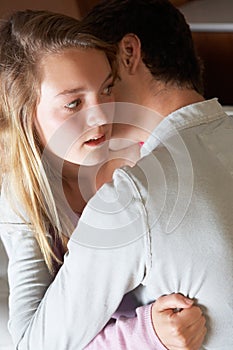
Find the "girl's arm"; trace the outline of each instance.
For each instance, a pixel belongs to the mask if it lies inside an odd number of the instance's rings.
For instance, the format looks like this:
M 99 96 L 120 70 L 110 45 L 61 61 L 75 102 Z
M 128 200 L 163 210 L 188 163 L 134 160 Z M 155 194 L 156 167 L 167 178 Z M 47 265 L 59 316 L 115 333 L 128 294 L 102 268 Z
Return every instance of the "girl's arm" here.
M 54 314 L 49 323 L 43 317 L 43 311 L 40 306 L 41 301 L 45 304 L 44 296 L 53 279 L 49 273 L 35 239 L 30 231 L 25 226 L 21 225 L 21 231 L 18 231 L 1 234 L 9 255 L 10 313 L 10 330 L 15 343 L 19 349 L 28 350 L 36 348 L 38 350 L 46 348 L 59 350 L 60 349 L 69 348 L 70 338 L 78 337 L 78 330 L 74 329 L 70 330 L 66 330 L 66 317 L 75 318 L 75 314 L 79 310 L 67 310 L 65 298 L 62 304 L 57 304 L 55 307 L 63 310 L 63 314 L 64 323 L 57 323 L 56 316 L 56 309 L 50 309 Z M 135 317 L 129 317 L 121 316 L 116 319 L 111 319 L 103 329 L 86 348 L 87 350 L 112 349 L 117 349 L 121 350 L 130 349 L 149 349 L 162 350 L 166 349 L 160 341 L 154 329 L 155 323 L 160 318 L 160 323 L 163 328 L 161 334 L 164 344 L 169 346 L 178 342 L 180 345 L 188 343 L 194 332 L 188 335 L 187 330 L 193 322 L 198 322 L 198 317 L 190 311 L 190 317 L 179 335 L 180 322 L 174 322 L 169 324 L 170 317 L 166 316 L 168 306 L 185 307 L 185 301 L 172 299 L 169 304 L 170 295 L 164 300 L 157 304 L 159 308 L 152 307 L 153 304 L 137 308 Z M 60 301 L 62 292 L 64 287 L 61 280 L 57 292 Z M 53 338 L 54 328 L 56 329 L 56 334 L 60 334 L 60 339 Z M 46 335 L 51 335 L 46 340 L 45 334 L 42 330 L 46 327 Z M 160 325 L 156 325 L 158 334 L 160 334 Z M 193 347 L 184 347 L 184 349 L 196 349 Z M 78 297 L 77 295 L 74 304 L 74 306 L 77 302 Z M 172 336 L 172 331 L 176 330 L 177 326 L 177 330 Z M 198 341 L 204 340 L 197 337 Z M 69 305 L 73 304 L 69 299 Z M 72 339 L 72 344 L 76 342 Z M 161 312 L 166 309 L 165 313 Z
M 104 328 L 89 344 L 84 350 L 107 350 L 111 349 L 116 350 L 135 349 L 145 349 L 164 350 L 166 349 L 160 341 L 155 332 L 153 326 L 151 318 L 151 308 L 152 304 L 147 306 L 143 306 L 136 309 L 136 316 L 130 318 L 123 316 L 118 317 L 120 318 L 114 319 L 112 318 Z
M 75 305 L 77 305 L 78 296 L 75 296 L 75 300 L 66 300 L 67 293 L 62 294 L 65 287 L 62 280 L 57 285 L 54 297 L 56 307 L 51 307 L 51 303 L 46 297 L 46 292 L 49 293 L 49 288 L 53 283 L 53 279 L 48 270 L 36 241 L 33 235 L 28 229 L 26 225 L 12 225 L 12 232 L 6 233 L 7 227 L 1 235 L 9 257 L 9 264 L 8 271 L 10 291 L 10 316 L 9 327 L 14 343 L 15 347 L 21 350 L 41 349 L 60 350 L 69 349 L 70 344 L 77 344 L 76 349 L 80 349 L 79 344 L 78 330 L 74 328 L 70 330 L 66 328 L 67 318 L 75 320 L 75 314 L 80 311 L 75 309 Z M 158 339 L 154 331 L 151 319 L 150 306 L 146 306 L 139 309 L 136 316 L 130 318 L 124 317 L 120 317 L 116 320 L 113 318 L 86 348 L 92 350 L 99 349 L 113 349 L 126 350 L 125 344 L 129 344 L 129 348 L 133 348 L 137 338 L 137 345 L 141 348 L 161 350 L 165 349 Z M 57 321 L 56 315 L 58 310 L 63 313 L 62 322 Z M 50 319 L 44 318 L 45 309 L 49 309 Z M 70 309 L 68 308 L 74 304 L 74 308 Z M 138 333 L 132 337 L 132 332 Z M 86 310 L 85 318 L 88 314 L 88 310 Z
M 145 306 L 136 308 L 136 316 L 130 319 L 123 316 L 119 317 L 117 320 L 111 319 L 106 327 L 94 339 L 84 350 L 115 349 L 148 349 L 163 350 L 167 349 L 174 350 L 178 349 L 183 350 L 199 350 L 206 334 L 205 320 L 199 307 L 193 306 L 193 301 L 178 294 L 173 294 L 161 297 L 155 303 Z M 174 312 L 174 309 L 182 309 L 178 312 Z

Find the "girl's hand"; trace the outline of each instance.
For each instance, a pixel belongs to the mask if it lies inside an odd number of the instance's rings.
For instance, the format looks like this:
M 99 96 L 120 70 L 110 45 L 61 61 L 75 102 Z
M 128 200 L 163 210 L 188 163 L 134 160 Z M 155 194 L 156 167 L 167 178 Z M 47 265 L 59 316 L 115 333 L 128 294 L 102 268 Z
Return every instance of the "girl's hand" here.
M 187 298 L 180 294 L 173 294 L 159 297 L 152 307 L 152 320 L 154 328 L 160 340 L 167 349 L 172 350 L 199 350 L 206 334 L 205 319 L 200 308 L 192 304 L 194 303 L 191 299 Z

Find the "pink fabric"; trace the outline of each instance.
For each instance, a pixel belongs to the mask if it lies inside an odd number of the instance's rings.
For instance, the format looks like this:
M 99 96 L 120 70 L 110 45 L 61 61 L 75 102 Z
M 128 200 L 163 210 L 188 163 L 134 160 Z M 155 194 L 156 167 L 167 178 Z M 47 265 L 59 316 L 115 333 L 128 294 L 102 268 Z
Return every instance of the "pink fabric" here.
M 167 350 L 161 343 L 156 335 L 155 331 L 154 331 L 151 319 L 151 309 L 152 305 L 146 305 L 148 306 L 143 306 L 136 309 L 136 317 L 129 318 L 124 316 L 120 316 L 119 318 L 110 320 L 107 325 L 94 339 L 85 349 L 86 350 L 128 350 L 147 350 L 151 349 L 156 350 Z

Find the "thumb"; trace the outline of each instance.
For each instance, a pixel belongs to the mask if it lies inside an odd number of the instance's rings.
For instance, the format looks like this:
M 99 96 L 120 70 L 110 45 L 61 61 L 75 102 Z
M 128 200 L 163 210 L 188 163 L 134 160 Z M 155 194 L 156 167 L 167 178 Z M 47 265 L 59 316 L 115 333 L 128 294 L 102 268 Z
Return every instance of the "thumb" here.
M 194 301 L 186 297 L 179 293 L 175 293 L 173 294 L 167 295 L 159 297 L 156 301 L 155 304 L 157 311 L 162 312 L 169 309 L 177 309 L 188 308 L 192 306 L 194 302 Z

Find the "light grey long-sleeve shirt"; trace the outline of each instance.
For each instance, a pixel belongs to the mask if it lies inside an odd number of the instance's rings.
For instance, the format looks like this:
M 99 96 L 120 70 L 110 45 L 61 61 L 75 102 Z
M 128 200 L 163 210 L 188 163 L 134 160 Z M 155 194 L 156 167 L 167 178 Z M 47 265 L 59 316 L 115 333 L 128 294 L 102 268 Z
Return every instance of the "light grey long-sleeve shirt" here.
M 214 99 L 185 107 L 173 113 L 162 121 L 149 138 L 142 148 L 143 157 L 133 169 L 126 168 L 115 171 L 113 183 L 104 185 L 89 202 L 68 244 L 69 252 L 55 279 L 48 289 L 24 334 L 22 334 L 22 324 L 30 315 L 23 313 L 19 292 L 20 282 L 14 272 L 14 257 L 9 268 L 10 281 L 15 287 L 15 294 L 11 296 L 11 329 L 16 338 L 20 340 L 19 349 L 27 349 L 27 344 L 35 344 L 37 349 L 44 349 L 43 344 L 50 338 L 54 349 L 54 338 L 61 349 L 63 340 L 59 335 L 59 330 L 56 324 L 64 320 L 64 327 L 73 328 L 67 316 L 75 310 L 73 302 L 77 297 L 75 324 L 77 331 L 76 348 L 83 349 L 102 328 L 117 308 L 124 294 L 133 289 L 140 303 L 146 304 L 162 294 L 179 292 L 197 300 L 207 317 L 208 334 L 203 349 L 214 350 L 233 350 L 233 213 L 233 119 L 225 114 L 217 101 Z M 14 237 L 7 242 L 7 238 L 3 236 L 9 254 L 13 255 Z M 65 295 L 67 303 L 64 309 L 60 301 Z M 27 235 L 27 228 L 20 234 Z M 54 321 L 54 329 L 48 328 Z M 71 340 L 70 349 L 74 348 Z

